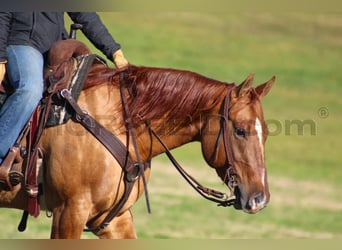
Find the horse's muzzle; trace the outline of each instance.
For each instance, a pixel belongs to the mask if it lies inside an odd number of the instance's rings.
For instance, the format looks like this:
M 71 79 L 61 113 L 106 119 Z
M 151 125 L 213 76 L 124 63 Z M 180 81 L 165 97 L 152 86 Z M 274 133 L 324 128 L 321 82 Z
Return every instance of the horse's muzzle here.
M 245 206 L 245 208 L 244 210 L 249 213 L 255 213 L 259 211 L 265 207 L 266 203 L 266 196 L 263 194 L 265 193 L 258 192 L 251 196 Z
M 237 186 L 234 191 L 235 196 L 236 198 L 234 204 L 234 208 L 238 210 L 242 210 L 247 213 L 252 214 L 259 212 L 261 210 L 266 207 L 267 200 L 265 194 L 261 192 L 256 193 L 251 196 L 246 202 L 243 201 L 240 189 Z

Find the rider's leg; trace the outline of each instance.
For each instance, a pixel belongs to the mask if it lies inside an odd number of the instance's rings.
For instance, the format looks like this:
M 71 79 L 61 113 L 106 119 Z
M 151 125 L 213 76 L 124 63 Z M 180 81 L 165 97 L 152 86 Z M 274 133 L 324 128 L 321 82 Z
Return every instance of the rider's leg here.
M 15 45 L 11 45 L 7 47 L 7 72 L 15 92 L 9 96 L 5 101 L 0 111 L 0 164 L 6 155 L 10 147 L 13 146 L 21 131 L 27 122 L 42 96 L 43 88 L 43 70 L 44 60 L 42 54 L 37 50 L 31 46 Z

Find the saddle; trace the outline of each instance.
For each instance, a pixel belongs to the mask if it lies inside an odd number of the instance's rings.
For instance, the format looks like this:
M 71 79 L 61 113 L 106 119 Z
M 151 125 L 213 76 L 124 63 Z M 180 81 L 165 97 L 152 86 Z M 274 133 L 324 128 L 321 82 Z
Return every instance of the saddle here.
M 82 89 L 88 88 L 90 86 L 85 85 L 87 76 L 91 67 L 96 65 L 97 66 L 107 67 L 105 60 L 94 54 L 90 54 L 90 50 L 82 43 L 73 39 L 63 40 L 55 43 L 51 48 L 44 71 L 46 86 L 45 92 L 48 96 L 63 89 L 67 89 L 72 93 L 72 97 L 77 100 Z M 67 107 L 64 99 L 57 95 L 53 95 L 52 103 L 49 114 L 45 127 L 50 127 L 66 123 L 71 118 L 70 111 Z
M 77 100 L 82 89 L 83 89 L 85 80 L 92 65 L 97 64 L 107 67 L 104 60 L 96 55 L 91 54 L 89 49 L 82 43 L 74 39 L 68 39 L 54 43 L 49 52 L 44 70 L 44 74 L 45 88 L 42 99 L 27 124 L 23 129 L 16 142 L 10 149 L 6 157 L 0 167 L 0 190 L 12 191 L 14 187 L 20 183 L 24 184 L 26 190 L 29 195 L 29 203 L 28 212 L 36 218 L 39 214 L 39 206 L 38 197 L 39 193 L 38 170 L 37 162 L 41 162 L 41 159 L 37 161 L 37 159 L 42 158 L 42 154 L 40 154 L 39 143 L 44 128 L 59 125 L 67 122 L 70 116 L 67 105 L 59 95 L 59 91 L 63 89 L 68 89 L 75 100 Z M 0 89 L 0 101 L 13 92 L 6 78 L 6 80 Z

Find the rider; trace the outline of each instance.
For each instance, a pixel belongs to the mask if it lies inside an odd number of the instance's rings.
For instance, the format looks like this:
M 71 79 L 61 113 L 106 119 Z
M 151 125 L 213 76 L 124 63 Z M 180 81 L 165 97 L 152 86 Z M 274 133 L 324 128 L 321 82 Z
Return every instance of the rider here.
M 6 70 L 14 92 L 8 96 L 0 110 L 0 165 L 7 153 L 9 149 L 15 142 L 18 136 L 42 97 L 43 87 L 43 71 L 44 59 L 51 45 L 56 41 L 68 38 L 64 23 L 64 12 L 0 12 L 0 84 L 4 77 Z M 68 14 L 72 20 L 76 23 L 82 24 L 82 31 L 91 42 L 100 50 L 105 54 L 108 59 L 112 60 L 117 68 L 125 67 L 128 63 L 122 53 L 120 44 L 118 44 L 110 34 L 98 15 L 93 12 L 69 12 Z

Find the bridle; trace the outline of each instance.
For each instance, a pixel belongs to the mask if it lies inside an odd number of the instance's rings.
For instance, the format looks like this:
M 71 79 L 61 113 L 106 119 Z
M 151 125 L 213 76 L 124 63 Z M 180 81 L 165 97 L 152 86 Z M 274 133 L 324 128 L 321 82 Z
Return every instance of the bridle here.
M 225 151 L 226 159 L 226 164 L 228 167 L 226 171 L 226 175 L 228 179 L 227 185 L 231 189 L 232 193 L 237 185 L 236 175 L 237 177 L 235 165 L 234 167 L 235 162 L 232 149 L 232 143 L 229 136 L 229 111 L 230 99 L 231 93 L 234 87 L 228 91 L 228 93 L 225 98 L 223 104 L 223 119 L 220 128 L 220 132 L 218 137 L 223 137 Z
M 182 176 L 202 197 L 218 204 L 218 206 L 230 206 L 235 204 L 236 200 L 234 196 L 235 187 L 237 186 L 237 176 L 234 165 L 234 159 L 232 149 L 232 145 L 230 140 L 228 131 L 229 121 L 229 111 L 230 97 L 232 89 L 231 87 L 228 91 L 223 103 L 222 114 L 224 119 L 222 120 L 219 133 L 217 138 L 213 155 L 212 159 L 214 158 L 218 151 L 222 138 L 223 138 L 224 148 L 225 146 L 226 162 L 225 167 L 227 167 L 224 180 L 225 182 L 227 179 L 227 184 L 231 192 L 231 194 L 224 193 L 204 186 L 197 181 L 197 180 L 187 173 L 184 169 L 176 160 L 171 153 L 169 149 L 162 140 L 157 133 L 153 130 L 148 123 L 147 126 L 151 133 L 159 142 L 165 150 L 166 154 L 174 166 Z

